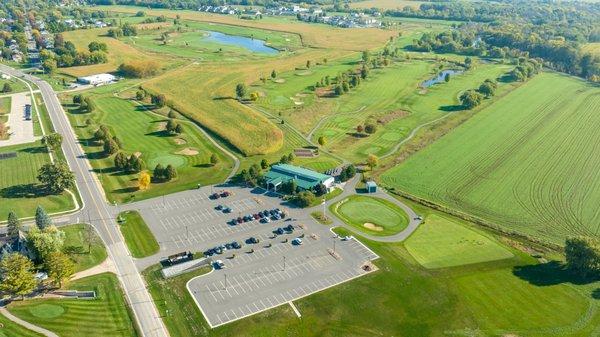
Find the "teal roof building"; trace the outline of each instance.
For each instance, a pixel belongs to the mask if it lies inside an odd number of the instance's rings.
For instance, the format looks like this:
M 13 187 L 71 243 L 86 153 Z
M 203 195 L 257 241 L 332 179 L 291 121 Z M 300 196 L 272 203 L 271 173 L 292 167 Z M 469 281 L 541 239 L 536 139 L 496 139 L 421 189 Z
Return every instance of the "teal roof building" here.
M 266 187 L 270 190 L 277 190 L 278 186 L 288 182 L 294 180 L 299 188 L 303 190 L 313 190 L 317 185 L 322 184 L 329 190 L 333 185 L 335 179 L 331 176 L 300 167 L 286 164 L 277 164 L 272 166 L 269 172 L 265 174 Z

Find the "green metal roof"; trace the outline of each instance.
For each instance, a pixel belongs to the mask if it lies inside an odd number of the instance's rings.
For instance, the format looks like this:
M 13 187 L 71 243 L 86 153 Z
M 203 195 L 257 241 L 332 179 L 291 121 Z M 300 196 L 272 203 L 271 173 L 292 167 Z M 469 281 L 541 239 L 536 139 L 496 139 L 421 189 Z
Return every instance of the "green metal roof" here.
M 298 187 L 305 189 L 310 189 L 330 178 L 331 176 L 300 167 L 286 164 L 278 164 L 272 166 L 270 171 L 265 176 L 268 182 L 280 181 L 287 182 L 291 180 L 295 180 Z

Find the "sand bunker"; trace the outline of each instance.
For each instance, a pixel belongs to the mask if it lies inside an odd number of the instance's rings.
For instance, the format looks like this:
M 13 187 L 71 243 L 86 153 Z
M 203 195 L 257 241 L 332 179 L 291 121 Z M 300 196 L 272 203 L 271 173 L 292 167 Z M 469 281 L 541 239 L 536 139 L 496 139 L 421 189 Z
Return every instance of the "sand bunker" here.
M 197 150 L 187 147 L 189 148 L 185 148 L 175 153 L 177 154 L 189 156 L 193 156 L 198 154 L 199 153 Z
M 187 141 L 181 138 L 175 138 L 174 141 L 177 145 L 182 145 L 187 143 Z
M 363 226 L 364 227 L 370 230 L 377 231 L 383 231 L 384 228 L 380 226 L 376 225 L 372 223 L 364 223 Z
M 285 79 L 274 79 L 273 81 L 276 83 L 285 83 Z

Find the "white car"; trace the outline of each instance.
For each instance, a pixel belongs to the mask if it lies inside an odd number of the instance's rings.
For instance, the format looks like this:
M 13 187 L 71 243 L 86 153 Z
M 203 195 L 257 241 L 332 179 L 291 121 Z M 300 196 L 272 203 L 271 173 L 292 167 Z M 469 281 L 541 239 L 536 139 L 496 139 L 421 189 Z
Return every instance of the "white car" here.
M 303 242 L 301 238 L 296 238 L 291 241 L 292 245 L 302 245 Z
M 353 239 L 353 236 L 345 236 L 340 240 L 345 241 L 349 241 Z

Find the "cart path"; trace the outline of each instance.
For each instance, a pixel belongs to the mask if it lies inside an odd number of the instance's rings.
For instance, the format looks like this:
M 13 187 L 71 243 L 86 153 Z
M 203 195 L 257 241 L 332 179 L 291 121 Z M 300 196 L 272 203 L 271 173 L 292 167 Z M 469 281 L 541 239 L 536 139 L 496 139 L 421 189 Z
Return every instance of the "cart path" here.
M 48 337 L 59 337 L 58 335 L 50 331 L 25 321 L 13 315 L 3 306 L 1 307 L 0 308 L 0 313 L 6 317 L 6 318 L 15 323 L 21 326 L 38 333 Z
M 342 193 L 336 197 L 326 202 L 325 209 L 325 215 L 333 221 L 331 227 L 343 227 L 358 235 L 359 235 L 373 241 L 384 242 L 401 242 L 408 238 L 418 227 L 422 221 L 417 219 L 418 215 L 414 210 L 404 203 L 386 192 L 379 186 L 377 188 L 377 192 L 360 194 L 361 195 L 377 197 L 392 202 L 401 208 L 407 215 L 409 222 L 406 228 L 398 233 L 387 236 L 377 236 L 362 232 L 342 221 L 329 210 L 329 206 L 352 195 L 357 195 L 356 186 L 360 179 L 360 175 L 357 175 L 353 178 L 345 183 Z M 310 209 L 311 211 L 322 210 L 323 205 L 319 205 Z

